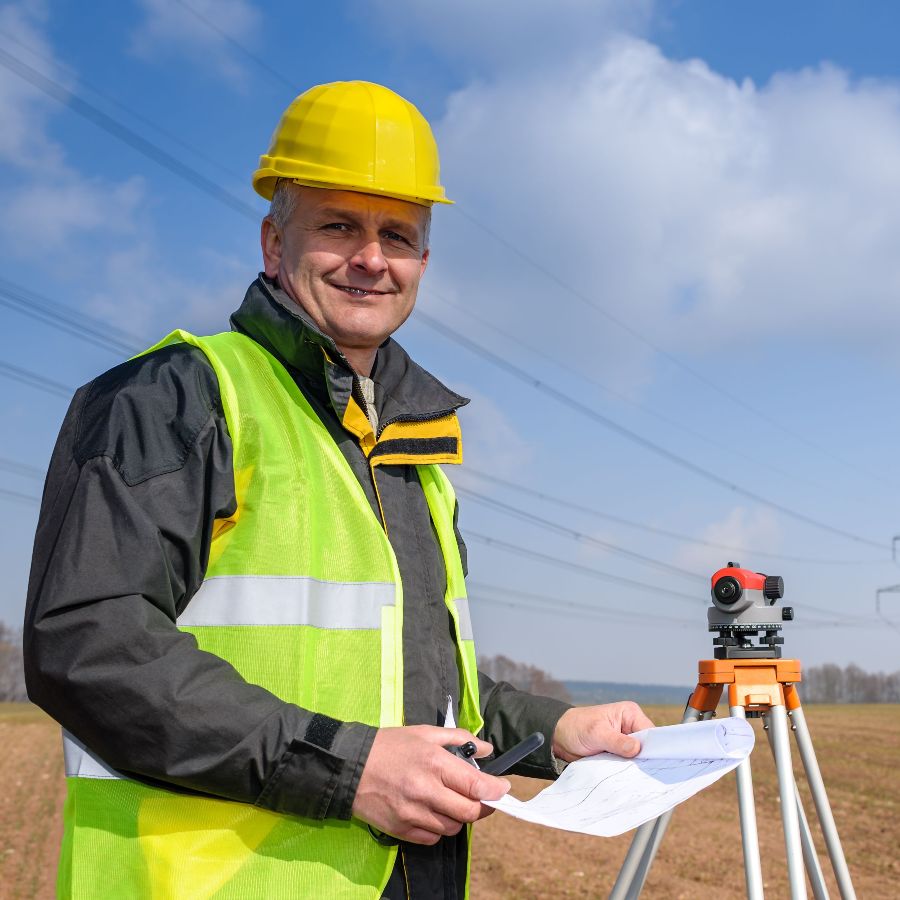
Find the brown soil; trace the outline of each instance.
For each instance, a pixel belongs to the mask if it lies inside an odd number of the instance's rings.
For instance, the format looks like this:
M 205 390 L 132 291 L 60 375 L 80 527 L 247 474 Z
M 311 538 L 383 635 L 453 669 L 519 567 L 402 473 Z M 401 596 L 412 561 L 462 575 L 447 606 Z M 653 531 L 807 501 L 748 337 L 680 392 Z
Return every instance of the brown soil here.
M 833 707 L 805 706 L 806 716 L 858 897 L 889 900 L 900 897 L 900 707 L 894 705 Z M 476 825 L 472 896 L 478 900 L 530 900 L 534 898 L 601 898 L 609 895 L 632 835 L 608 839 L 577 835 L 525 823 L 498 813 Z M 645 886 L 644 896 L 657 900 L 727 900 L 746 896 L 734 776 L 728 776 L 677 809 Z M 757 720 L 757 746 L 753 755 L 753 777 L 766 895 L 777 899 L 789 896 L 777 786 L 772 759 Z M 820 833 L 814 824 L 814 836 L 831 897 L 839 897 Z M 513 794 L 523 800 L 532 796 L 547 783 L 513 777 Z M 792 744 L 796 772 L 808 817 L 815 818 L 796 749 Z M 680 709 L 660 708 L 648 711 L 659 725 L 680 721 Z
M 871 900 L 900 897 L 900 706 L 805 707 L 823 774 L 858 896 Z M 40 900 L 52 898 L 60 836 L 64 783 L 58 725 L 28 705 L 0 704 L 0 744 L 3 748 L 0 800 L 0 899 Z M 533 898 L 602 898 L 608 895 L 630 840 L 630 835 L 612 839 L 591 838 L 531 825 L 498 813 L 476 825 L 472 897 L 476 900 L 529 900 Z M 723 780 L 678 808 L 650 875 L 644 896 L 661 900 L 745 897 L 741 848 L 734 779 L 727 775 Z M 767 897 L 778 898 L 789 896 L 774 769 L 760 733 L 761 743 L 753 757 L 753 774 Z M 546 783 L 513 777 L 513 794 L 524 799 L 536 793 Z M 680 710 L 661 708 L 649 711 L 660 725 L 679 720 Z M 815 835 L 832 897 L 838 896 L 820 835 Z M 812 811 L 798 761 L 794 759 L 808 814 Z
M 27 704 L 0 704 L 0 746 L 3 760 L 0 766 L 0 782 L 5 786 L 0 792 L 0 897 L 4 900 L 41 900 L 54 897 L 55 874 L 61 836 L 61 814 L 65 791 L 62 749 L 59 727 L 37 709 Z

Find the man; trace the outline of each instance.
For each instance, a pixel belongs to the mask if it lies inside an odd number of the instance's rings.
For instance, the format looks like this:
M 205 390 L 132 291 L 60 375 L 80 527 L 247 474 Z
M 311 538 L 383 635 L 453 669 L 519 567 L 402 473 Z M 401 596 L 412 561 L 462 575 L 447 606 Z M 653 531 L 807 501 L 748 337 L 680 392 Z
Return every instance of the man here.
M 63 725 L 68 788 L 58 890 L 71 897 L 459 897 L 468 894 L 469 825 L 490 811 L 480 803 L 505 794 L 509 782 L 479 772 L 443 748 L 474 739 L 480 756 L 503 751 L 536 729 L 550 740 L 514 771 L 554 778 L 563 763 L 606 748 L 630 756 L 639 748 L 627 733 L 651 724 L 633 703 L 578 709 L 478 677 L 465 594 L 463 554 L 452 487 L 437 465 L 462 461 L 457 409 L 466 402 L 416 365 L 390 337 L 411 312 L 427 261 L 431 203 L 445 201 L 431 129 L 415 108 L 385 87 L 354 82 L 319 86 L 298 97 L 286 112 L 254 177 L 255 189 L 273 203 L 260 231 L 265 270 L 251 286 L 227 333 L 203 338 L 180 332 L 78 390 L 60 434 L 45 487 L 26 612 L 26 663 L 29 693 Z

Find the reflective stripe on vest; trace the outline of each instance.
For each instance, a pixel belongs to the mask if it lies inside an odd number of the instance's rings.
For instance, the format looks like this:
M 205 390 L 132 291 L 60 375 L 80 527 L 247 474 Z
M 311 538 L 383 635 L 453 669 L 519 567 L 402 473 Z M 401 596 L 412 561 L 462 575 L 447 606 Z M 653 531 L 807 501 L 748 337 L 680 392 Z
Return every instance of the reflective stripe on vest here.
M 177 621 L 179 627 L 224 626 L 279 626 L 306 625 L 324 629 L 381 629 L 383 607 L 395 606 L 395 585 L 391 583 L 352 583 L 328 582 L 303 576 L 230 575 L 205 579 Z
M 65 777 L 78 777 L 82 778 L 119 780 L 125 777 L 102 761 L 81 742 L 70 733 L 64 729 L 62 733 L 65 768 Z
M 470 615 L 468 598 L 467 597 L 457 598 L 452 601 L 456 609 L 459 625 L 460 639 L 470 641 L 474 639 L 473 629 Z

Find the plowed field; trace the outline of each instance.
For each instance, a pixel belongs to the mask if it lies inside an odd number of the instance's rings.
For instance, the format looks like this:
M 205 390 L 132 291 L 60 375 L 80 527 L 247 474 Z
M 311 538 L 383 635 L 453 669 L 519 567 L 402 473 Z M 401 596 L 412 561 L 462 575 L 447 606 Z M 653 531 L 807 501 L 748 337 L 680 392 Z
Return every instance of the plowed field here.
M 900 897 L 900 706 L 805 707 L 808 720 L 858 896 L 870 900 L 893 900 Z M 0 800 L 0 898 L 52 898 L 64 789 L 58 726 L 30 706 L 0 705 L 0 745 L 3 749 Z M 530 898 L 602 898 L 609 893 L 630 838 L 602 839 L 573 835 L 523 823 L 498 813 L 477 824 L 472 896 L 477 900 L 526 900 Z M 661 900 L 707 898 L 726 900 L 745 896 L 734 777 L 729 776 L 677 809 L 643 895 Z M 788 897 L 777 788 L 764 737 L 753 754 L 753 774 L 767 897 Z M 524 799 L 543 787 L 543 783 L 514 777 L 513 794 Z M 649 711 L 659 725 L 679 720 L 681 710 L 662 708 Z M 838 896 L 819 834 L 816 839 L 833 898 Z M 795 759 L 801 790 L 811 812 L 799 764 Z

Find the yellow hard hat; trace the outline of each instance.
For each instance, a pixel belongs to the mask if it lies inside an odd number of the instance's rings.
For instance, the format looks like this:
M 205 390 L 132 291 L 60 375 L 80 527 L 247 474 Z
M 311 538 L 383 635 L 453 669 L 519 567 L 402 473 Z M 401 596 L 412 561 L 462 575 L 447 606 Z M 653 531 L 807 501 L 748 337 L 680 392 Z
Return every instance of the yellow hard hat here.
M 268 153 L 260 157 L 259 167 L 253 175 L 253 187 L 263 198 L 271 200 L 277 179 L 286 178 L 305 186 L 356 191 L 390 197 L 430 206 L 434 203 L 450 203 L 439 180 L 439 161 L 437 147 L 429 124 L 414 105 L 386 87 L 364 81 L 350 81 L 316 86 L 298 96 L 285 111 L 273 135 Z

